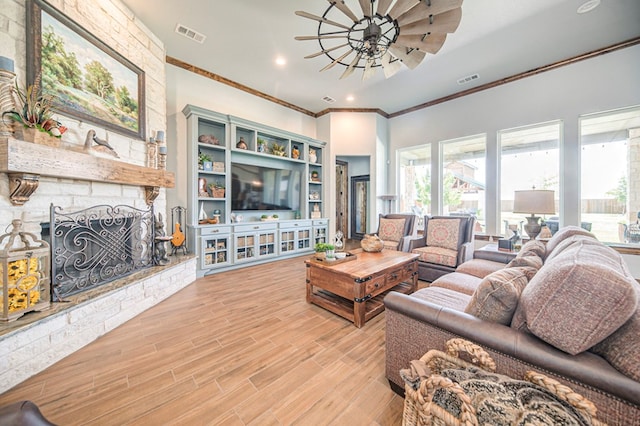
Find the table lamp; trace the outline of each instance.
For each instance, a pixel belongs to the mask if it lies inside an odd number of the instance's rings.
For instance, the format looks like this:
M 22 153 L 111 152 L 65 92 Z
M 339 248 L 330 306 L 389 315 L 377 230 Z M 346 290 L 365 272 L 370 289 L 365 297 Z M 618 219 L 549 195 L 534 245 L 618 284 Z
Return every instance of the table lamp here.
M 515 191 L 513 213 L 520 213 L 531 214 L 527 218 L 528 223 L 524 225 L 525 231 L 531 239 L 535 239 L 541 230 L 541 226 L 539 222 L 540 217 L 534 215 L 539 214 L 555 214 L 554 190 L 534 190 L 523 190 Z

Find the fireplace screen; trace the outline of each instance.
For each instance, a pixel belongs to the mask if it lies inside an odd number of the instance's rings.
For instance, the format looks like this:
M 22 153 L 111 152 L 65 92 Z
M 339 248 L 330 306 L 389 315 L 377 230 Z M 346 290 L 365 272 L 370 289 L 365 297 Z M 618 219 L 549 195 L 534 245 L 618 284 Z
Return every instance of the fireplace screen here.
M 69 213 L 63 212 L 62 208 L 55 206 L 51 207 L 50 237 L 52 254 L 52 293 L 54 301 L 63 301 L 65 297 L 91 289 L 128 275 L 141 269 L 153 266 L 154 216 L 152 208 L 141 210 L 130 206 L 120 205 L 116 206 L 98 205 L 85 210 Z

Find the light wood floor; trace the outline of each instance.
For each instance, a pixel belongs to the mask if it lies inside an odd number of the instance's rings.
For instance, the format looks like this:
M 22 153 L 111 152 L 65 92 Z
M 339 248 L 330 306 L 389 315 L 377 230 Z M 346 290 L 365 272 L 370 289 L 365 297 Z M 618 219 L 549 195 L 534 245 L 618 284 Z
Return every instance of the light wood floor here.
M 384 376 L 384 312 L 359 329 L 340 317 L 305 302 L 305 256 L 292 259 L 207 276 L 39 374 L 0 396 L 0 405 L 24 399 L 34 400 L 49 420 L 60 425 L 214 425 L 397 425 L 401 423 L 403 400 L 391 391 Z

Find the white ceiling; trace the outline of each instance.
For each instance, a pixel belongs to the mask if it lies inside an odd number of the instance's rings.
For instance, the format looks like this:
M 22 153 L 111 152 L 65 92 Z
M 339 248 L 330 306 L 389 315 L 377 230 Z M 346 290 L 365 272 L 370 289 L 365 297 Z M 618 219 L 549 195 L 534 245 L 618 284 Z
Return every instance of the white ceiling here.
M 599 7 L 587 14 L 577 14 L 576 10 L 583 0 L 466 0 L 462 7 L 462 20 L 456 32 L 450 35 L 437 55 L 430 55 L 413 71 L 405 67 L 388 80 L 379 69 L 373 78 L 363 81 L 361 69 L 344 80 L 339 79 L 345 67 L 339 65 L 321 73 L 320 69 L 330 62 L 324 55 L 309 60 L 303 57 L 321 50 L 317 41 L 295 41 L 294 36 L 317 34 L 318 26 L 316 22 L 294 15 L 297 9 L 321 16 L 331 3 L 322 0 L 167 0 L 158 3 L 145 0 L 122 0 L 151 31 L 165 44 L 167 55 L 188 63 L 315 113 L 328 108 L 378 108 L 388 113 L 393 113 L 458 92 L 640 36 L 640 0 L 603 0 Z M 178 22 L 207 36 L 203 45 L 174 32 Z M 463 86 L 457 84 L 458 79 L 478 72 L 481 78 Z M 357 0 L 344 0 L 354 12 L 361 12 Z M 286 58 L 287 66 L 279 67 L 274 63 L 277 56 Z M 331 105 L 321 99 L 327 95 L 337 101 Z M 356 98 L 351 102 L 346 100 L 347 94 Z

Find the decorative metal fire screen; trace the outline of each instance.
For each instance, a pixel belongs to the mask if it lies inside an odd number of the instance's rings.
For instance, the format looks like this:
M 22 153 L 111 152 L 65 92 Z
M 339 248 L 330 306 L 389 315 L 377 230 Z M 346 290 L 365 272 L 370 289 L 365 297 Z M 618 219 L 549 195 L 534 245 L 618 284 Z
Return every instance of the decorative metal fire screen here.
M 54 301 L 63 301 L 65 297 L 96 287 L 126 276 L 136 271 L 153 265 L 154 233 L 154 216 L 152 206 L 143 211 L 130 206 L 120 205 L 116 206 L 100 205 L 76 212 L 64 213 L 61 207 L 51 205 L 51 228 L 50 235 L 52 255 L 52 293 Z

